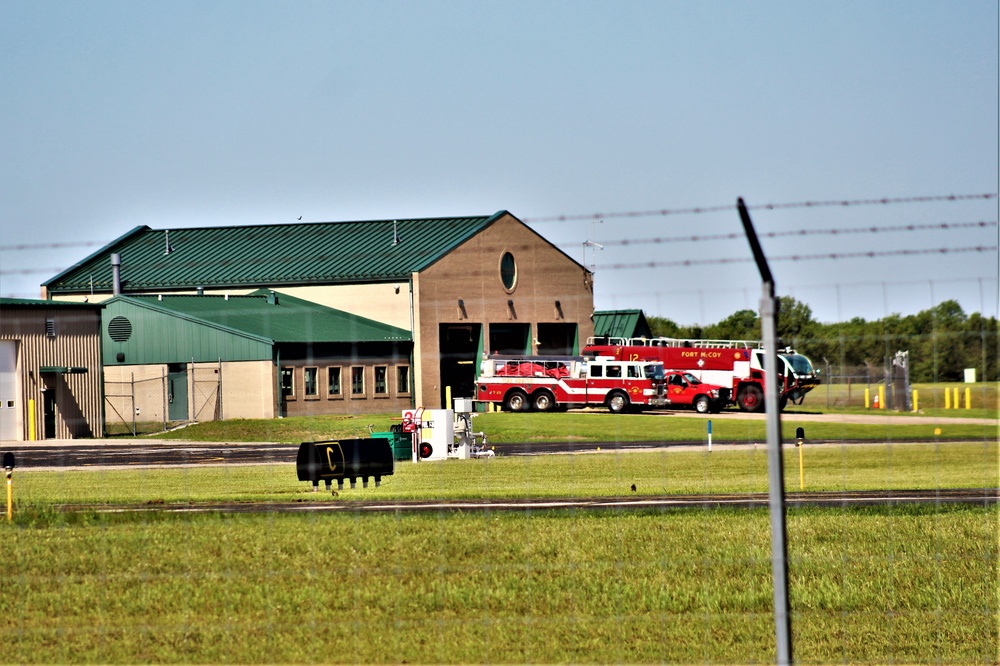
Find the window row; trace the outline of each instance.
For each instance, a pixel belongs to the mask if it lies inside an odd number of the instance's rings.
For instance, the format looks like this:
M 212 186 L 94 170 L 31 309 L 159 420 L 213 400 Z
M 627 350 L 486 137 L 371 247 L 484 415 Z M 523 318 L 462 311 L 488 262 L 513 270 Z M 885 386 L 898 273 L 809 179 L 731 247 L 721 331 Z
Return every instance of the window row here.
M 346 394 L 356 398 L 368 397 L 370 394 L 376 397 L 390 397 L 390 387 L 394 387 L 396 396 L 411 394 L 411 380 L 409 365 L 389 366 L 384 364 L 375 366 L 352 366 L 345 368 L 340 366 L 316 367 L 281 367 L 281 396 L 286 399 L 296 399 L 300 394 L 306 398 L 319 398 L 324 394 L 328 399 L 343 398 Z M 370 381 L 371 390 L 367 390 Z

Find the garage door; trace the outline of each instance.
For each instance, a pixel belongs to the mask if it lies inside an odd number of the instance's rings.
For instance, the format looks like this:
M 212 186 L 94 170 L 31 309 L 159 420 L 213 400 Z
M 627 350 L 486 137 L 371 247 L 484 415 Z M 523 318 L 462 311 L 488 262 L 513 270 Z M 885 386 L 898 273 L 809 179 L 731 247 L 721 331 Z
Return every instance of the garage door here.
M 19 408 L 17 400 L 17 378 L 16 374 L 17 348 L 17 343 L 12 341 L 0 341 L 0 440 L 7 441 L 22 439 L 18 429 L 18 418 Z

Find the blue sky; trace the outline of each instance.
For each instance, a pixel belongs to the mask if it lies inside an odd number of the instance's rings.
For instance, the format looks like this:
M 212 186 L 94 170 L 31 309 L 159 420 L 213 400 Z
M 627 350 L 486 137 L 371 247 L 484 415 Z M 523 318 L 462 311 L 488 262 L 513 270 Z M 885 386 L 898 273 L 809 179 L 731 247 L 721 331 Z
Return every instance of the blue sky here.
M 687 241 L 668 239 L 738 233 L 737 196 L 751 205 L 995 193 L 998 189 L 998 3 L 993 1 L 697 2 L 116 2 L 0 3 L 0 214 L 0 295 L 35 297 L 41 282 L 139 224 L 159 228 L 314 221 L 487 214 L 506 208 L 595 272 L 597 309 L 637 307 L 683 324 L 715 322 L 739 309 L 759 307 L 759 277 L 744 239 Z M 820 256 L 772 263 L 778 291 L 806 302 L 820 321 L 914 313 L 952 297 L 967 311 L 997 315 L 997 198 L 751 211 L 759 235 L 808 229 L 812 235 L 763 237 L 768 256 Z M 734 206 L 718 213 L 616 216 L 611 213 Z M 907 226 L 916 230 L 832 235 L 828 230 Z M 584 254 L 587 239 L 605 246 Z M 942 227 L 984 221 L 986 227 Z M 835 256 L 870 251 L 866 259 Z M 561 214 L 583 219 L 550 221 Z

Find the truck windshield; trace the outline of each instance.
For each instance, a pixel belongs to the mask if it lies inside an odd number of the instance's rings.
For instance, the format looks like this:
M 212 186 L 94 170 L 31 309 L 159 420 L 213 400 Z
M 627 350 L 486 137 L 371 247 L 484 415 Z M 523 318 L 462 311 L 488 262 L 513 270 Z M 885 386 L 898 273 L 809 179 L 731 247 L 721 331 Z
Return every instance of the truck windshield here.
M 664 367 L 660 364 L 649 364 L 644 366 L 644 374 L 645 378 L 655 380 L 663 380 L 665 376 Z
M 814 370 L 809 359 L 803 355 L 797 354 L 789 354 L 787 355 L 783 355 L 783 357 L 791 367 L 795 374 L 800 376 L 805 375 L 810 375 L 814 374 Z

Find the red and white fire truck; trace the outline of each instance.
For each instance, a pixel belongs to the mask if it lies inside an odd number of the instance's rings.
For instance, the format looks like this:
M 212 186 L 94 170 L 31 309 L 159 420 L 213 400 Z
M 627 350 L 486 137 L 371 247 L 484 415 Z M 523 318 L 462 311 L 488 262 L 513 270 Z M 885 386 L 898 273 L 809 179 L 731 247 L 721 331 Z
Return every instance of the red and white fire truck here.
M 687 372 L 702 381 L 729 387 L 740 409 L 751 413 L 764 410 L 764 389 L 765 385 L 764 350 L 760 341 L 657 338 L 607 338 L 595 337 L 589 338 L 583 353 L 636 361 L 650 360 L 662 362 L 667 371 Z M 787 347 L 778 353 L 780 390 L 779 394 L 780 408 L 784 409 L 788 401 L 800 405 L 806 393 L 819 384 L 820 380 L 809 359 Z
M 493 403 L 508 411 L 517 412 L 532 410 L 543 412 L 575 406 L 606 406 L 613 414 L 650 408 L 668 405 L 663 364 L 652 361 L 631 361 L 609 358 L 490 355 L 483 360 L 477 382 L 477 401 Z

